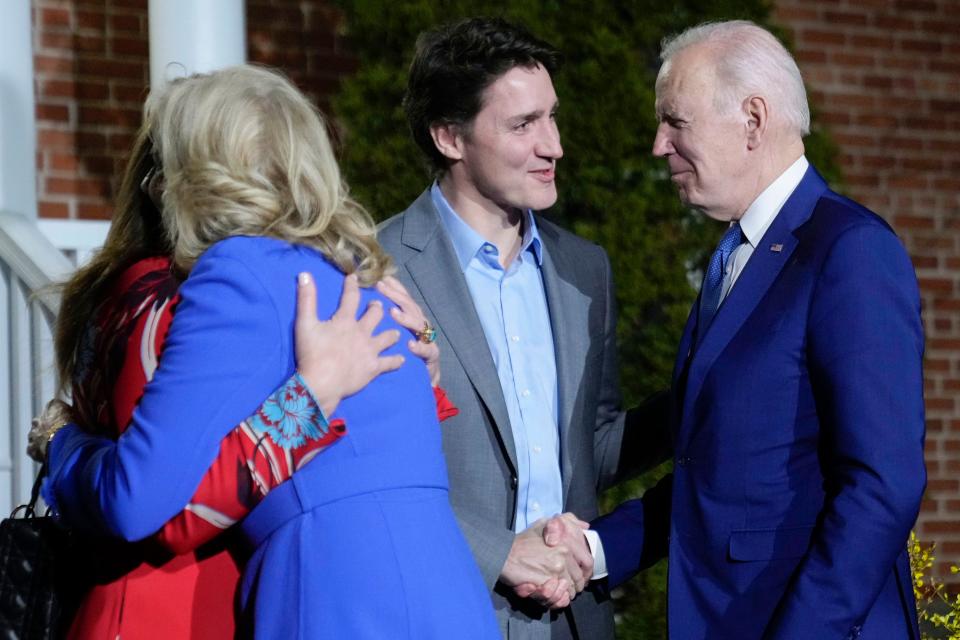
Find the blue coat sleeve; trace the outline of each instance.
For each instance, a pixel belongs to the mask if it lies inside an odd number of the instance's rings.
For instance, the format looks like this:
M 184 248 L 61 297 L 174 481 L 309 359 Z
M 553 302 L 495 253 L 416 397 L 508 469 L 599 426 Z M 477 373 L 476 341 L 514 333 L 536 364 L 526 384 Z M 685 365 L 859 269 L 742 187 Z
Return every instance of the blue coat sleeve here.
M 647 568 L 667 556 L 669 550 L 670 508 L 672 497 L 672 474 L 667 474 L 656 485 L 645 492 L 641 499 L 628 500 L 619 505 L 611 512 L 592 521 L 591 526 L 599 535 L 606 560 L 609 587 L 614 588 L 627 581 L 638 572 Z
M 923 454 L 924 422 L 922 363 L 923 340 L 917 282 L 910 261 L 895 235 L 879 224 L 852 226 L 835 241 L 819 274 L 808 323 L 808 367 L 821 426 L 822 467 L 827 497 L 808 552 L 796 571 L 763 637 L 768 638 L 846 637 L 850 630 L 862 624 L 888 577 L 917 517 L 926 479 Z
M 248 265 L 255 261 L 248 257 L 239 260 L 217 245 L 202 256 L 181 289 L 181 299 L 168 335 L 160 366 L 133 415 L 131 425 L 117 441 L 86 434 L 74 425 L 62 429 L 51 443 L 49 454 L 50 472 L 44 490 L 44 496 L 67 525 L 136 540 L 151 535 L 188 503 L 204 474 L 217 455 L 220 441 L 290 375 L 291 323 L 282 321 L 268 289 Z M 290 295 L 296 290 L 290 282 Z

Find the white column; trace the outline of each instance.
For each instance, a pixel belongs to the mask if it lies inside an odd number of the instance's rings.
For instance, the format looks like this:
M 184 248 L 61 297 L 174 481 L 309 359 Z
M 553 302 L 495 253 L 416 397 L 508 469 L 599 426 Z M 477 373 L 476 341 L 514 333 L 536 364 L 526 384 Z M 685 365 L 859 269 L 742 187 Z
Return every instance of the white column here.
M 246 62 L 245 0 L 149 0 L 150 79 L 152 89 L 156 89 L 169 80 L 194 73 L 210 71 Z
M 0 25 L 0 210 L 12 211 L 31 218 L 37 217 L 36 170 L 36 138 L 31 15 L 31 0 L 4 0 Z

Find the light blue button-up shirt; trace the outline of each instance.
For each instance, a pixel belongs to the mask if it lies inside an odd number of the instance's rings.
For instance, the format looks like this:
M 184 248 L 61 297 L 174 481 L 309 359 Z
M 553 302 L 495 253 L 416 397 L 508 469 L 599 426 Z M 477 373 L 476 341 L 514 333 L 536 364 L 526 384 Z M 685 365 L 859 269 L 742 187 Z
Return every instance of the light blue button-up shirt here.
M 514 530 L 520 532 L 538 519 L 559 513 L 563 507 L 558 424 L 558 394 L 555 356 L 551 325 L 540 269 L 543 249 L 532 213 L 527 210 L 520 254 L 505 271 L 501 266 L 497 247 L 483 238 L 457 215 L 435 182 L 430 194 L 453 245 L 468 286 L 496 367 L 509 416 L 518 462 L 518 497 Z

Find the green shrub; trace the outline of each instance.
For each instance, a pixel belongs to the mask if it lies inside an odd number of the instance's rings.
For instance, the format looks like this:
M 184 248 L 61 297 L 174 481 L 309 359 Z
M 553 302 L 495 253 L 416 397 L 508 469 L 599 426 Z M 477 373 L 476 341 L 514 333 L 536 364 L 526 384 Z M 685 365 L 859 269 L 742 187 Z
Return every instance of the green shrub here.
M 911 532 L 908 547 L 914 594 L 917 602 L 918 615 L 921 626 L 921 640 L 943 639 L 950 640 L 960 640 L 960 594 L 949 593 L 942 579 L 933 576 L 930 572 L 936 561 L 934 544 L 925 545 L 920 542 L 915 533 Z M 951 574 L 957 574 L 960 570 L 956 565 L 950 565 Z
M 624 395 L 629 406 L 668 384 L 680 335 L 695 292 L 691 276 L 704 262 L 721 233 L 719 226 L 681 207 L 663 163 L 650 156 L 656 126 L 653 89 L 661 37 L 702 21 L 744 18 L 769 26 L 769 2 L 746 0 L 708 2 L 695 0 L 598 2 L 594 0 L 531 0 L 524 3 L 454 0 L 336 0 L 345 13 L 349 48 L 359 58 L 359 71 L 345 82 L 332 104 L 344 139 L 343 168 L 356 196 L 381 220 L 403 209 L 429 184 L 430 176 L 408 132 L 400 104 L 417 33 L 442 23 L 473 15 L 499 15 L 522 24 L 564 52 L 566 64 L 554 80 L 560 101 L 559 123 L 565 154 L 558 167 L 559 202 L 548 215 L 577 233 L 601 244 L 609 252 L 618 289 L 620 354 Z M 623 639 L 660 637 L 665 629 L 664 562 L 618 590 L 619 636 Z M 829 145 L 816 133 L 809 141 L 808 156 L 829 178 L 835 177 Z M 662 469 L 608 493 L 604 502 L 608 507 L 637 494 L 667 469 Z

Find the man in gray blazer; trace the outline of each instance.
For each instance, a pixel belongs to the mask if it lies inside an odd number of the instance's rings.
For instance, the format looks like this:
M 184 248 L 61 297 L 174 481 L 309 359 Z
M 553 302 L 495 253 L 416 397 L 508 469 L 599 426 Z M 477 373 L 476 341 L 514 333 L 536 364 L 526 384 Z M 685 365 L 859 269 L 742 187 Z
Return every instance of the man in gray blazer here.
M 449 470 L 451 503 L 490 589 L 504 636 L 510 639 L 566 638 L 603 639 L 614 637 L 612 608 L 602 580 L 595 580 L 587 536 L 569 536 L 573 543 L 550 548 L 542 541 L 543 519 L 565 511 L 587 520 L 598 516 L 597 493 L 623 476 L 662 460 L 666 447 L 657 441 L 639 449 L 626 442 L 639 430 L 626 427 L 621 405 L 615 338 L 615 305 L 609 260 L 602 249 L 533 214 L 556 203 L 555 170 L 563 152 L 555 119 L 557 100 L 551 79 L 560 59 L 554 48 L 501 19 L 475 18 L 421 35 L 412 65 L 404 105 L 413 135 L 435 169 L 437 180 L 408 209 L 382 224 L 379 239 L 398 264 L 398 276 L 436 325 L 444 386 L 461 413 L 443 424 L 443 442 Z M 515 586 L 551 584 L 537 593 L 540 602 L 518 597 Z M 586 585 L 568 608 L 569 598 Z

